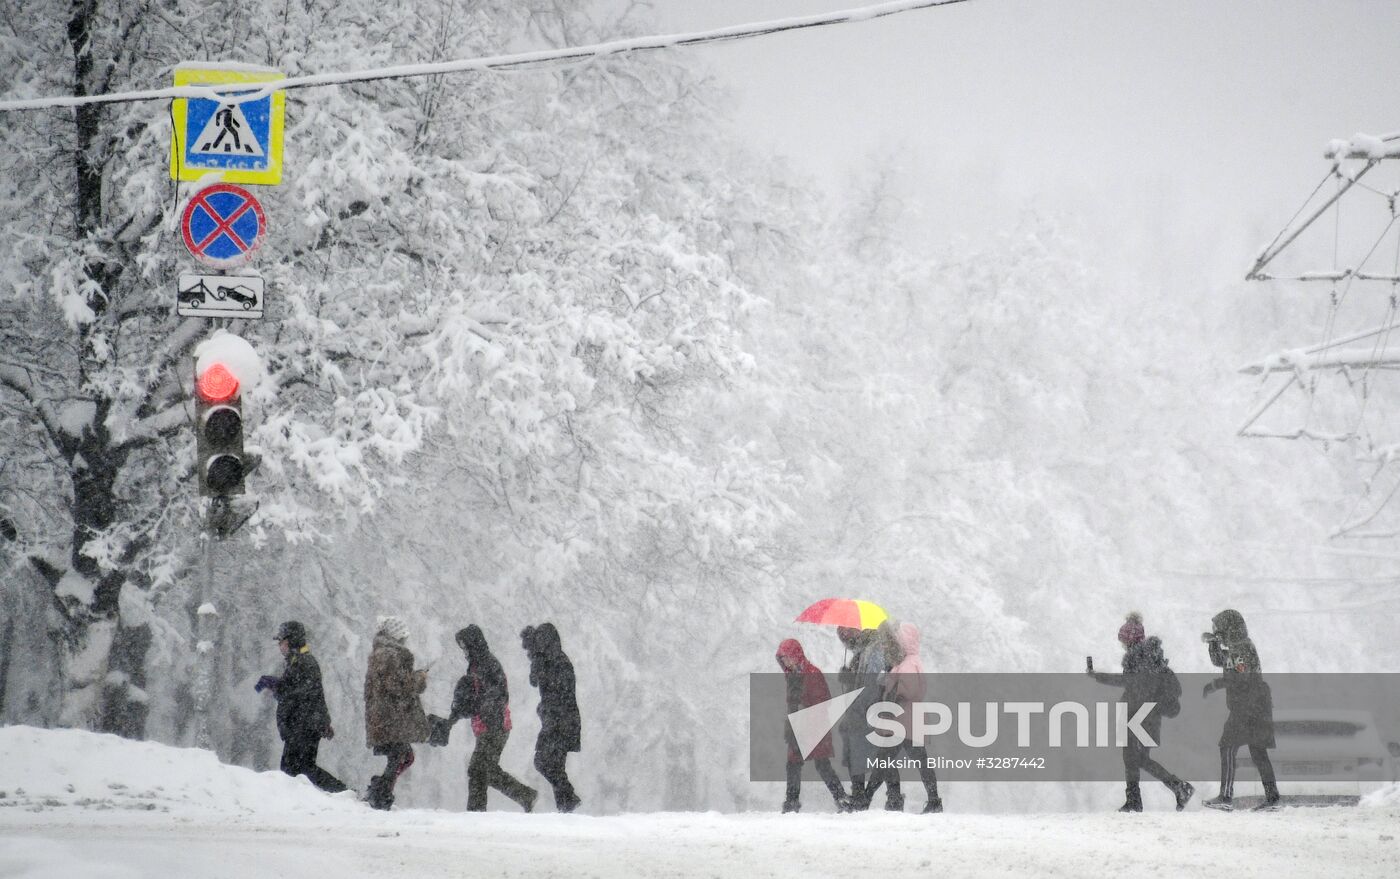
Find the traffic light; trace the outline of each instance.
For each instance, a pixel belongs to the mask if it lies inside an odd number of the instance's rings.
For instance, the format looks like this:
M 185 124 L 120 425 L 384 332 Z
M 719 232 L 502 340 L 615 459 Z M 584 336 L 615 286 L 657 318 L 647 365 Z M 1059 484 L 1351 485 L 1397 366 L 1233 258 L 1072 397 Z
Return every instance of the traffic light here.
M 245 458 L 243 443 L 243 421 L 239 380 L 226 364 L 214 361 L 195 375 L 197 450 L 197 467 L 200 493 L 204 496 L 221 497 L 244 494 Z

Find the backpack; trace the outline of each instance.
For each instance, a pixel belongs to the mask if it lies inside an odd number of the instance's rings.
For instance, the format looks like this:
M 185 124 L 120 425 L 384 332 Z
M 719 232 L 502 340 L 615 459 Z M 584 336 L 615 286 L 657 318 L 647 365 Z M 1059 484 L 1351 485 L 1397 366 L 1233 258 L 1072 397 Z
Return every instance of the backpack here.
M 1169 718 L 1175 717 L 1180 713 L 1181 707 L 1180 697 L 1182 692 L 1181 684 L 1174 671 L 1168 666 L 1164 665 L 1161 669 L 1162 679 L 1159 685 L 1158 705 L 1162 715 Z

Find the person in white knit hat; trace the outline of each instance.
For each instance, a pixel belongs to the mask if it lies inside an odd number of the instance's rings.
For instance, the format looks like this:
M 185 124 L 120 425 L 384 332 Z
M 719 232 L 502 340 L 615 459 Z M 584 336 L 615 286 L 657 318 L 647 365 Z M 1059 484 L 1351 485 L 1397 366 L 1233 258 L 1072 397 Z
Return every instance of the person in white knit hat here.
M 412 765 L 415 756 L 410 743 L 427 741 L 429 732 L 429 724 L 419 696 L 426 688 L 427 670 L 414 670 L 414 656 L 405 645 L 410 630 L 405 621 L 395 615 L 380 618 L 369 659 L 365 682 L 366 743 L 376 754 L 387 757 L 384 773 L 372 777 L 365 797 L 372 808 L 388 810 L 394 803 L 393 790 L 398 777 Z

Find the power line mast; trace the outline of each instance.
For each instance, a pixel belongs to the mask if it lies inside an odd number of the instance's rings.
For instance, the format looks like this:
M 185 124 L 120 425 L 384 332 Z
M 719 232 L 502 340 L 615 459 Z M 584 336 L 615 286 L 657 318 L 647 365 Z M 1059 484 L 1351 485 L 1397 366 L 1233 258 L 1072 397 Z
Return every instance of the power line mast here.
M 1276 351 L 1239 368 L 1241 373 L 1260 377 L 1260 398 L 1237 431 L 1240 437 L 1308 440 L 1327 448 L 1343 444 L 1371 468 L 1360 497 L 1331 537 L 1400 537 L 1400 521 L 1393 528 L 1381 525 L 1387 505 L 1400 494 L 1400 432 L 1385 423 L 1390 403 L 1374 404 L 1376 398 L 1398 390 L 1375 381 L 1376 377 L 1400 368 L 1400 307 L 1400 212 L 1400 183 L 1388 188 L 1378 181 L 1400 168 L 1400 132 L 1380 136 L 1360 135 L 1330 142 L 1324 154 L 1331 167 L 1298 211 L 1258 255 L 1245 280 L 1294 283 L 1306 286 L 1326 285 L 1330 297 L 1322 340 L 1305 346 Z M 1346 326 L 1345 319 L 1370 309 L 1382 311 L 1358 326 Z M 1331 266 L 1307 265 L 1308 260 L 1321 261 L 1319 246 L 1330 246 Z M 1303 262 L 1300 268 L 1283 268 L 1284 256 Z M 1292 403 L 1296 411 L 1282 412 Z

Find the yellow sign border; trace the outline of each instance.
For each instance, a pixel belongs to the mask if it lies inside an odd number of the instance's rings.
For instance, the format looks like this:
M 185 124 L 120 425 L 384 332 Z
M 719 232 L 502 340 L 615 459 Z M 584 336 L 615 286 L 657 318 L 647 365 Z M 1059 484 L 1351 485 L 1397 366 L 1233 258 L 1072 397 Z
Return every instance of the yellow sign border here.
M 278 90 L 270 94 L 269 136 L 267 148 L 268 166 L 265 170 L 227 169 L 211 169 L 184 165 L 180 139 L 184 134 L 188 116 L 188 99 L 176 98 L 172 100 L 173 127 L 171 141 L 170 166 L 171 179 L 178 181 L 197 181 L 207 174 L 219 173 L 222 181 L 236 184 L 277 185 L 281 183 L 283 164 L 283 138 L 285 107 L 285 92 Z M 221 85 L 235 83 L 261 83 L 285 79 L 285 74 L 275 71 L 257 71 L 222 69 L 179 68 L 174 71 L 173 85 Z

